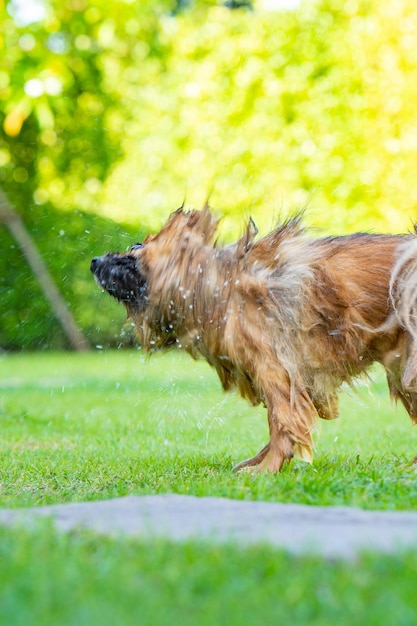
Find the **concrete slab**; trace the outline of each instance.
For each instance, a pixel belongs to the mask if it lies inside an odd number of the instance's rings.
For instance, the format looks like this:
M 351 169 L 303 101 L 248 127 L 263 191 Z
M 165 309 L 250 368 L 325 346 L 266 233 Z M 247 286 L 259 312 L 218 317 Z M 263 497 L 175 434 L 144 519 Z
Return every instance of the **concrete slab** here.
M 0 524 L 31 524 L 39 518 L 52 517 L 57 528 L 64 531 L 80 527 L 113 536 L 126 535 L 140 537 L 147 539 L 164 538 L 176 541 L 195 539 L 213 542 L 230 542 L 240 545 L 269 544 L 295 554 L 308 553 L 321 555 L 331 558 L 353 558 L 361 551 L 377 551 L 385 553 L 394 553 L 405 548 L 417 548 L 417 512 L 383 512 L 367 511 L 345 507 L 313 507 L 304 505 L 230 500 L 228 499 L 168 494 L 149 496 L 131 496 L 110 500 L 47 506 L 29 509 L 0 510 Z

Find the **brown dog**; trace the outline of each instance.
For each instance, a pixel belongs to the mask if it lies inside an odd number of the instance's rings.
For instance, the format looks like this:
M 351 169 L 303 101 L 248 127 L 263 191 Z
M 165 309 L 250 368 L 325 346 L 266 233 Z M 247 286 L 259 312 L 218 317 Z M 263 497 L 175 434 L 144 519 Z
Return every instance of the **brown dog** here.
M 316 416 L 330 420 L 338 415 L 337 391 L 342 382 L 351 380 L 377 361 L 385 367 L 391 396 L 403 403 L 413 422 L 417 422 L 417 235 L 357 234 L 339 237 L 311 238 L 304 230 L 299 216 L 282 223 L 270 234 L 256 241 L 257 229 L 251 220 L 243 237 L 234 245 L 221 247 L 212 244 L 218 223 L 206 207 L 201 211 L 185 212 L 181 209 L 173 213 L 163 229 L 126 253 L 110 254 L 92 260 L 91 269 L 100 285 L 125 305 L 135 325 L 140 344 L 149 352 L 174 347 L 186 350 L 194 357 L 203 357 L 216 369 L 225 390 L 236 389 L 253 404 L 265 403 L 268 413 L 270 441 L 256 456 L 238 464 L 237 468 L 256 466 L 262 470 L 279 471 L 296 453 L 306 460 L 312 460 L 312 430 Z

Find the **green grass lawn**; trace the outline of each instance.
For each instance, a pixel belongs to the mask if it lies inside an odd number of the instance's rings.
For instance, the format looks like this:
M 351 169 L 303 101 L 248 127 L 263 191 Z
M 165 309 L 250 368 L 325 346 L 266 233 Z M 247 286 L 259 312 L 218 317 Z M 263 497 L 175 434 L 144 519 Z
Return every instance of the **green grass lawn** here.
M 329 562 L 313 557 L 293 557 L 267 547 L 241 549 L 231 546 L 211 546 L 192 543 L 178 544 L 155 542 L 149 545 L 133 540 L 114 540 L 83 534 L 57 534 L 46 525 L 34 532 L 0 531 L 0 624 L 7 626 L 207 626 L 260 626 L 290 623 L 299 626 L 413 626 L 417 620 L 415 583 L 417 576 L 417 555 L 412 553 L 394 557 L 363 556 L 355 563 Z
M 13 507 L 98 499 L 130 494 L 175 493 L 326 505 L 350 505 L 376 509 L 415 509 L 417 504 L 417 474 L 409 462 L 417 453 L 417 435 L 404 411 L 389 404 L 383 375 L 377 372 L 373 384 L 359 384 L 357 392 L 341 395 L 341 420 L 319 423 L 314 466 L 295 461 L 279 475 L 250 475 L 232 473 L 233 463 L 258 451 L 267 439 L 266 410 L 251 407 L 234 395 L 224 395 L 214 373 L 203 363 L 196 363 L 182 355 L 168 355 L 145 360 L 139 351 L 102 352 L 88 353 L 6 355 L 0 358 L 0 506 Z M 417 623 L 415 583 L 417 576 L 417 554 L 411 551 L 393 556 L 362 555 L 355 564 L 308 557 L 295 557 L 269 547 L 212 546 L 196 542 L 182 544 L 96 537 L 84 532 L 58 533 L 45 521 L 31 531 L 18 528 L 0 529 L 0 623 L 12 626 L 98 625 L 205 626 L 278 623 L 289 620 L 296 625 L 347 626 L 355 622 L 370 625 L 407 625 Z
M 107 498 L 121 495 L 170 492 L 323 505 L 343 504 L 375 509 L 414 509 L 417 505 L 417 474 L 410 461 L 417 453 L 417 433 L 403 409 L 390 404 L 383 375 L 378 372 L 372 384 L 359 383 L 357 391 L 341 394 L 341 419 L 318 424 L 314 465 L 295 460 L 278 475 L 260 475 L 236 474 L 231 470 L 234 463 L 258 451 L 268 439 L 266 413 L 263 407 L 253 408 L 235 395 L 224 395 L 215 374 L 205 363 L 195 362 L 185 355 L 170 354 L 145 360 L 139 351 L 101 352 L 82 354 L 71 353 L 0 356 L 0 505 L 12 507 Z

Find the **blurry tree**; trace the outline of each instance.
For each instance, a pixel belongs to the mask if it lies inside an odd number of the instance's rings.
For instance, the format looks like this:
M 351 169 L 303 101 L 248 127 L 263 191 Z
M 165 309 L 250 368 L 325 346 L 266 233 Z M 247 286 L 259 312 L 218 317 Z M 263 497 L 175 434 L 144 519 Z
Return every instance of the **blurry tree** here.
M 51 273 L 92 343 L 120 341 L 120 324 L 113 325 L 114 318 L 123 319 L 123 311 L 113 313 L 113 321 L 96 306 L 100 294 L 88 270 L 90 258 L 94 251 L 117 248 L 127 235 L 125 230 L 114 227 L 111 235 L 108 222 L 83 215 L 79 208 L 93 209 L 95 198 L 113 163 L 121 156 L 120 139 L 124 132 L 123 83 L 119 91 L 118 75 L 133 63 L 135 58 L 140 62 L 144 55 L 157 59 L 163 56 L 158 33 L 158 11 L 165 11 L 173 5 L 169 2 L 142 1 L 139 13 L 131 2 L 52 1 L 45 4 L 45 14 L 41 20 L 26 20 L 24 4 L 20 12 L 12 2 L 0 3 L 0 184 L 21 214 L 10 223 L 14 226 L 24 221 L 43 257 L 37 259 Z M 67 347 L 68 340 L 57 323 L 13 238 L 0 223 L 0 292 L 1 300 L 0 347 L 5 349 Z M 55 211 L 57 207 L 66 211 L 60 215 Z
M 120 137 L 123 133 L 124 119 L 120 106 L 123 95 L 119 81 L 120 74 L 149 55 L 158 58 L 163 56 L 156 9 L 167 7 L 171 3 L 142 0 L 139 12 L 132 2 L 68 0 L 53 0 L 45 5 L 46 13 L 44 20 L 22 25 L 7 12 L 13 13 L 12 2 L 0 4 L 0 176 L 0 181 L 21 207 L 26 207 L 33 201 L 43 203 L 50 200 L 62 208 L 89 206 L 114 161 L 121 156 Z
M 272 12 L 257 10 L 264 2 L 253 2 L 254 11 L 230 11 L 215 0 L 195 0 L 187 5 L 176 0 L 49 0 L 45 19 L 20 27 L 7 12 L 10 2 L 0 6 L 1 41 L 0 72 L 0 178 L 17 206 L 32 207 L 49 201 L 60 209 L 82 208 L 124 221 L 141 219 L 153 227 L 185 196 L 191 204 L 199 204 L 212 188 L 212 203 L 228 214 L 251 211 L 264 228 L 272 224 L 272 214 L 284 206 L 287 211 L 310 203 L 314 223 L 340 231 L 358 226 L 398 229 L 409 223 L 417 200 L 414 175 L 417 146 L 414 102 L 417 96 L 417 7 L 413 0 L 304 0 L 297 9 Z
M 249 0 L 227 0 L 224 2 L 224 6 L 231 9 L 238 9 L 242 8 L 247 9 L 252 9 L 253 7 L 252 2 Z
M 271 226 L 277 213 L 310 205 L 309 220 L 326 229 L 340 232 L 361 228 L 394 230 L 407 228 L 416 212 L 417 190 L 413 182 L 417 151 L 417 131 L 413 104 L 417 100 L 417 6 L 413 0 L 369 0 L 361 2 L 338 0 L 305 0 L 296 11 L 268 12 L 249 11 L 229 11 L 219 6 L 183 13 L 174 20 L 161 15 L 160 28 L 166 48 L 165 67 L 144 65 L 144 71 L 130 76 L 124 104 L 131 114 L 123 144 L 126 157 L 114 168 L 104 188 L 102 210 L 118 219 L 127 219 L 140 198 L 144 218 L 150 227 L 161 222 L 169 210 L 186 195 L 188 204 L 199 205 L 212 189 L 211 203 L 233 219 L 227 223 L 239 224 L 238 215 L 251 212 L 263 230 Z M 126 189 L 123 207 L 118 204 L 119 188 Z
M 89 344 L 76 324 L 70 311 L 60 292 L 51 276 L 49 270 L 37 248 L 31 236 L 27 230 L 21 218 L 15 211 L 8 201 L 6 196 L 0 187 L 0 224 L 6 225 L 14 239 L 19 246 L 39 284 L 55 315 L 61 326 L 62 331 L 67 338 L 71 346 L 75 349 L 80 351 L 89 349 Z

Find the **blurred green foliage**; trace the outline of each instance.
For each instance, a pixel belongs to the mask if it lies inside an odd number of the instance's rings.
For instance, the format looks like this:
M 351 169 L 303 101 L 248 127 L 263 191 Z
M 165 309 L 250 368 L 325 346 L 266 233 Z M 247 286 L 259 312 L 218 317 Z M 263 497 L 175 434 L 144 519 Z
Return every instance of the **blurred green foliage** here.
M 60 291 L 68 303 L 75 318 L 93 347 L 105 345 L 117 346 L 131 342 L 133 337 L 131 326 L 126 321 L 126 313 L 123 307 L 98 288 L 89 270 L 91 257 L 115 250 L 123 251 L 144 234 L 131 226 L 124 227 L 104 218 L 76 210 L 69 212 L 58 211 L 49 205 L 40 207 L 26 218 L 26 224 L 34 239 Z M 35 278 L 12 237 L 5 228 L 0 235 L 1 247 L 0 266 L 1 321 L 0 328 L 0 345 L 3 350 L 31 349 L 65 349 L 70 347 L 62 329 L 52 314 L 50 306 L 46 301 Z
M 308 206 L 307 220 L 327 231 L 344 232 L 361 229 L 393 231 L 408 229 L 416 215 L 417 187 L 414 183 L 417 158 L 417 45 L 417 6 L 413 0 L 304 0 L 294 10 L 265 11 L 266 1 L 253 2 L 253 11 L 242 8 L 233 11 L 214 1 L 179 2 L 172 0 L 46 0 L 42 20 L 24 20 L 12 1 L 0 3 L 0 183 L 36 236 L 51 230 L 73 232 L 73 243 L 66 243 L 67 236 L 45 240 L 45 259 L 73 305 L 84 330 L 94 335 L 90 312 L 96 288 L 85 267 L 102 239 L 101 224 L 86 238 L 84 221 L 96 215 L 146 230 L 159 227 L 169 212 L 186 199 L 186 205 L 200 206 L 209 194 L 212 206 L 225 217 L 223 233 L 226 238 L 242 228 L 243 219 L 251 214 L 264 233 L 278 216 Z M 35 291 L 31 300 L 31 317 L 23 311 L 20 275 L 28 271 L 16 250 L 9 259 L 12 244 L 4 228 L 0 228 L 1 294 L 9 312 L 0 345 L 14 347 L 38 345 L 41 337 L 30 320 L 47 318 L 42 332 L 54 325 Z M 10 307 L 27 321 L 21 333 L 12 327 Z M 114 341 L 114 325 L 109 325 L 101 341 Z M 67 248 L 72 250 L 74 279 L 66 283 L 70 274 Z M 115 248 L 125 245 L 114 226 Z M 107 237 L 112 225 L 104 221 Z
M 207 11 L 187 13 L 176 19 L 161 17 L 161 30 L 167 45 L 166 66 L 158 65 L 132 77 L 126 95 L 133 113 L 123 145 L 126 156 L 114 169 L 105 186 L 104 209 L 113 215 L 121 187 L 128 189 L 126 206 L 117 213 L 122 216 L 138 202 L 147 207 L 150 224 L 161 219 L 176 198 L 186 197 L 192 205 L 200 205 L 210 190 L 213 205 L 234 218 L 229 223 L 236 224 L 236 216 L 249 211 L 264 230 L 270 227 L 278 210 L 293 210 L 310 204 L 312 223 L 330 230 L 341 232 L 361 227 L 394 230 L 408 227 L 415 210 L 417 190 L 414 184 L 417 149 L 417 129 L 414 105 L 417 94 L 417 7 L 411 0 L 354 2 L 331 0 L 306 0 L 297 11 L 272 13 L 238 11 L 232 12 L 216 6 Z M 141 174 L 133 181 L 134 168 Z

